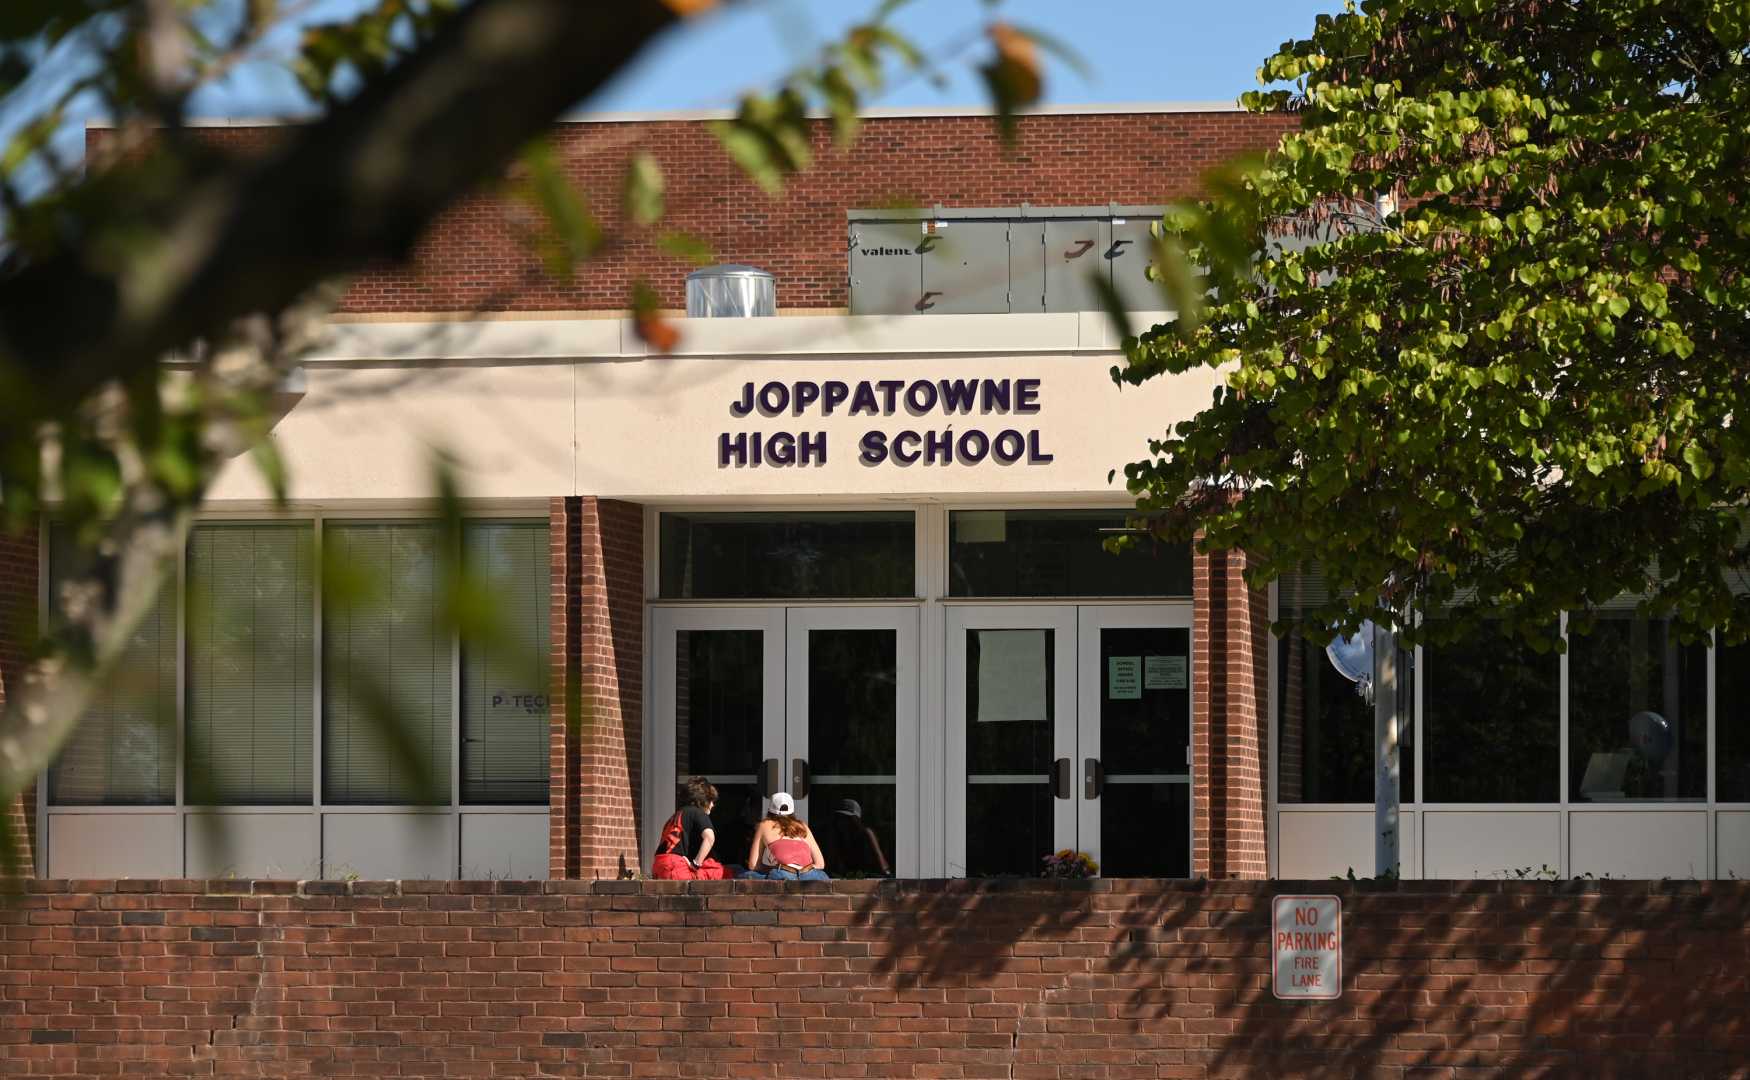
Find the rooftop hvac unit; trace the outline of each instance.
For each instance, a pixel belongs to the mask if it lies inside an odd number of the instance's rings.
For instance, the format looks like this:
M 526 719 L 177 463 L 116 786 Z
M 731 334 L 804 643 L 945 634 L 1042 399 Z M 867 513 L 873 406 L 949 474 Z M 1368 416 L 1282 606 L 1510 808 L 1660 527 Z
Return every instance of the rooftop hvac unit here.
M 686 280 L 686 314 L 690 318 L 775 316 L 775 279 L 771 273 L 745 265 L 728 264 L 699 269 L 689 274 Z

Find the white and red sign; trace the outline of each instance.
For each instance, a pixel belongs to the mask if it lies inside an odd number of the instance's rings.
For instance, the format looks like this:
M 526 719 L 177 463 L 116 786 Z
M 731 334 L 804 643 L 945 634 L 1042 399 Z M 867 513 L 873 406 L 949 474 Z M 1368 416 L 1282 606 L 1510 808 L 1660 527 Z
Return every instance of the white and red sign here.
M 1275 997 L 1282 999 L 1332 1000 L 1340 997 L 1342 981 L 1341 899 L 1334 895 L 1279 895 L 1274 898 L 1272 936 L 1272 986 Z

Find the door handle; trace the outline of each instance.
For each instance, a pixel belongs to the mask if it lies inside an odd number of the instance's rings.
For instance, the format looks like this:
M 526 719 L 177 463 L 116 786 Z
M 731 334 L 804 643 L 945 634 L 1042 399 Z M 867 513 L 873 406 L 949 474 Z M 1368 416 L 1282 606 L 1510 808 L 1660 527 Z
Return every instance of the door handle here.
M 1058 799 L 1069 799 L 1073 797 L 1072 775 L 1073 763 L 1072 758 L 1062 757 L 1056 759 L 1052 765 L 1050 781 L 1052 796 Z
M 760 784 L 762 797 L 768 798 L 773 794 L 783 789 L 781 777 L 782 763 L 780 758 L 767 758 L 762 762 Z
M 806 759 L 796 758 L 792 760 L 792 785 L 790 793 L 794 799 L 800 800 L 807 797 L 810 784 L 810 772 L 808 763 Z
M 1084 798 L 1092 800 L 1099 797 L 1102 793 L 1105 781 L 1104 767 L 1098 758 L 1087 758 L 1084 762 Z

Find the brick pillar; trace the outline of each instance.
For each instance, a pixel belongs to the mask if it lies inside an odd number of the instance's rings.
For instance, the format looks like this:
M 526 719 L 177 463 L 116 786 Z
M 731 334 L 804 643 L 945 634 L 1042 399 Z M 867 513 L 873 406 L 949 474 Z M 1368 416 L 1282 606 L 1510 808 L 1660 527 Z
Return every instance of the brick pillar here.
M 643 510 L 639 505 L 587 497 L 552 500 L 550 511 L 553 559 L 553 632 L 555 698 L 550 819 L 550 876 L 577 878 L 617 877 L 622 868 L 639 868 L 643 714 Z
M 1266 835 L 1268 714 L 1268 594 L 1248 587 L 1241 576 L 1247 562 L 1240 551 L 1195 555 L 1194 578 L 1194 617 L 1196 688 L 1194 715 L 1194 828 L 1193 873 L 1213 878 L 1266 877 L 1268 872 Z
M 0 709 L 4 708 L 9 687 L 17 684 L 37 633 L 38 548 L 36 531 L 33 523 L 16 535 L 0 533 Z M 20 872 L 25 876 L 34 876 L 37 845 L 36 789 L 32 784 L 10 805 L 0 808 L 5 824 L 21 855 Z

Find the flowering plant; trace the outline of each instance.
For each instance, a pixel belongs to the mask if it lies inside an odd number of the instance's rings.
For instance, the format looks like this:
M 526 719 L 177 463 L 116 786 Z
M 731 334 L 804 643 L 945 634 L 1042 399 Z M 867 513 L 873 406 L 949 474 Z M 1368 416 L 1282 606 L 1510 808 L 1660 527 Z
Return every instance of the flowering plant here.
M 1098 876 L 1099 864 L 1087 853 L 1066 848 L 1044 857 L 1041 876 L 1047 878 L 1074 879 L 1086 879 Z

